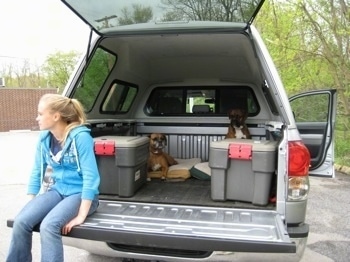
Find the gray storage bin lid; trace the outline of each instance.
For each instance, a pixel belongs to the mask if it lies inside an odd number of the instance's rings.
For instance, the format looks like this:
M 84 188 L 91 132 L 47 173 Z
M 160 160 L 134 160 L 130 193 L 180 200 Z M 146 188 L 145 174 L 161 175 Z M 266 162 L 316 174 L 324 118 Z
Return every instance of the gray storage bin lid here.
M 216 149 L 229 149 L 229 144 L 234 144 L 251 145 L 252 147 L 253 152 L 268 152 L 275 151 L 277 146 L 278 141 L 264 140 L 241 139 L 240 139 L 231 138 L 222 140 L 219 141 L 211 142 L 210 147 Z
M 99 136 L 101 137 L 96 137 L 95 136 L 94 141 L 99 141 L 103 140 L 110 141 L 115 141 L 115 144 L 117 148 L 123 147 L 129 148 L 134 147 L 138 147 L 143 145 L 149 143 L 149 139 L 148 137 L 136 136 Z

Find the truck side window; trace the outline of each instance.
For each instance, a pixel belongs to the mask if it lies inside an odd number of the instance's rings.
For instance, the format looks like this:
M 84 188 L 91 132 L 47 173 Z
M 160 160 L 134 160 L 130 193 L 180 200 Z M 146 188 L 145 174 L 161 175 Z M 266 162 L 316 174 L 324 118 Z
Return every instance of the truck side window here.
M 128 112 L 137 93 L 137 87 L 127 83 L 121 82 L 117 82 L 113 83 L 108 92 L 102 104 L 101 112 L 104 113 L 124 113 Z
M 101 48 L 98 48 L 94 54 L 89 64 L 88 64 L 84 74 L 82 74 L 79 85 L 75 90 L 73 97 L 77 99 L 82 103 L 84 107 L 87 112 L 91 111 L 99 92 L 115 64 L 117 60 L 117 56 Z

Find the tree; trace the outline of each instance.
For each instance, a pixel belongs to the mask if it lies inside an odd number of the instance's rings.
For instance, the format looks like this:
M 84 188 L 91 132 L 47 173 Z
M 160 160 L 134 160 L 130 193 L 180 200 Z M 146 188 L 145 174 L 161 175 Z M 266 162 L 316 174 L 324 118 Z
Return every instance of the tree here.
M 350 16 L 349 9 L 350 5 L 349 1 L 339 0 L 334 0 L 330 1 L 322 0 L 316 2 L 309 0 L 303 0 L 298 3 L 297 7 L 303 11 L 308 25 L 307 30 L 313 33 L 313 38 L 318 40 L 313 41 L 313 45 L 317 44 L 317 53 L 324 58 L 327 64 L 331 80 L 333 81 L 333 85 L 338 91 L 338 115 L 337 119 L 338 139 L 336 145 L 336 154 L 342 156 L 342 162 L 348 164 L 350 157 L 349 135 L 350 123 L 350 76 L 349 72 L 350 68 L 350 41 L 349 37 L 350 33 Z
M 49 55 L 45 61 L 42 69 L 45 74 L 47 81 L 47 86 L 53 87 L 57 87 L 60 93 L 67 83 L 70 76 L 74 68 L 79 57 L 79 53 L 75 51 L 71 51 L 67 53 L 61 52 L 59 52 Z
M 225 21 L 229 22 L 236 21 L 247 21 L 249 20 L 259 1 L 257 0 L 240 1 L 236 0 L 200 0 L 202 1 L 194 0 L 162 0 L 162 3 L 167 12 L 164 18 L 165 21 L 183 20 L 202 21 Z
M 282 1 L 277 0 L 266 2 L 256 20 L 256 25 L 263 37 L 280 73 L 287 90 L 290 95 L 304 90 L 313 89 L 336 88 L 338 93 L 337 128 L 336 154 L 342 157 L 346 163 L 349 159 L 350 149 L 349 143 L 343 142 L 349 139 L 348 131 L 350 127 L 349 122 L 350 110 L 349 106 L 350 100 L 350 63 L 349 59 L 350 51 L 349 3 L 342 0 L 322 0 L 318 1 L 310 0 L 294 0 Z M 343 131 L 342 135 L 339 131 Z
M 309 0 L 303 0 L 298 3 L 297 7 L 304 13 L 307 24 L 306 30 L 313 33 L 310 41 L 314 47 L 317 47 L 316 52 L 319 55 L 323 57 L 327 64 L 331 79 L 333 80 L 334 86 L 338 91 L 340 111 L 345 117 L 343 123 L 346 130 L 350 129 L 349 123 L 350 111 L 350 76 L 349 72 L 350 68 L 350 24 L 349 1 L 337 0 L 329 1 L 321 0 L 316 2 Z
M 126 25 L 140 23 L 144 23 L 148 22 L 152 19 L 153 15 L 152 8 L 150 7 L 146 7 L 139 4 L 133 4 L 132 7 L 132 11 L 131 11 L 126 7 L 125 7 L 121 9 L 122 13 L 122 17 L 118 18 L 118 21 L 119 25 Z
M 11 88 L 31 88 L 40 86 L 40 68 L 37 64 L 33 64 L 27 59 L 14 59 L 13 61 L 6 63 L 2 64 L 2 71 L 0 74 L 0 76 L 5 78 L 6 87 Z
M 349 4 L 342 0 L 327 1 L 299 0 L 301 1 L 289 0 L 288 2 L 272 1 L 265 6 L 262 13 L 257 20 L 257 26 L 266 40 L 269 49 L 274 57 L 285 83 L 289 93 L 307 89 L 334 88 L 338 89 L 339 103 L 339 107 L 338 112 L 346 117 L 340 119 L 343 123 L 347 131 L 350 127 L 348 121 L 350 114 L 350 74 L 348 73 L 350 68 L 350 27 Z
M 258 29 L 263 37 L 272 57 L 279 71 L 287 90 L 290 95 L 308 90 L 319 89 L 326 86 L 328 87 L 332 85 L 330 79 L 326 61 L 320 56 L 315 54 L 315 51 L 311 47 L 309 42 L 310 36 L 304 29 L 304 20 L 303 13 L 292 5 L 285 2 L 277 1 L 268 1 L 262 9 L 255 22 Z

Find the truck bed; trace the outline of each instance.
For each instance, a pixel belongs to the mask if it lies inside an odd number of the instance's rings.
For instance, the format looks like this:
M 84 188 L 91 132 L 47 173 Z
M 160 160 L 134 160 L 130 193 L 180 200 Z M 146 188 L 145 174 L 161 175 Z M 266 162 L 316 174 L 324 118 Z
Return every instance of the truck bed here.
M 210 185 L 211 181 L 199 180 L 195 178 L 190 178 L 186 180 L 178 182 L 173 182 L 163 181 L 159 179 L 155 179 L 148 181 L 131 197 L 121 197 L 117 195 L 100 195 L 100 199 L 105 200 L 127 201 L 147 203 L 172 204 L 185 205 L 205 206 L 210 207 L 252 208 L 257 209 L 274 209 L 274 205 L 270 203 L 266 206 L 260 206 L 245 202 L 226 200 L 228 201 L 213 201 L 211 198 Z

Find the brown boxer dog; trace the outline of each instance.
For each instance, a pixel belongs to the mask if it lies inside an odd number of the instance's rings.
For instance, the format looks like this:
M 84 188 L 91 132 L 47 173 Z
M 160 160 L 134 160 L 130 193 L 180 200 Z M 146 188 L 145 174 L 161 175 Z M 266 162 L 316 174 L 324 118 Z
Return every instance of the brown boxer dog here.
M 235 109 L 230 109 L 228 112 L 229 120 L 230 118 L 230 123 L 228 128 L 228 132 L 226 136 L 226 138 L 241 138 L 250 139 L 251 137 L 250 133 L 246 124 L 245 125 L 246 118 L 247 120 L 248 115 L 247 111 L 239 108 L 233 108 Z
M 176 160 L 171 156 L 164 152 L 163 153 L 163 149 L 167 144 L 167 140 L 165 135 L 160 133 L 153 133 L 149 136 L 150 138 L 149 153 L 148 163 L 147 166 L 148 172 L 160 171 L 161 173 L 161 179 L 164 180 L 166 179 L 169 166 L 173 165 L 178 164 Z M 148 176 L 148 180 L 150 180 L 151 176 Z

